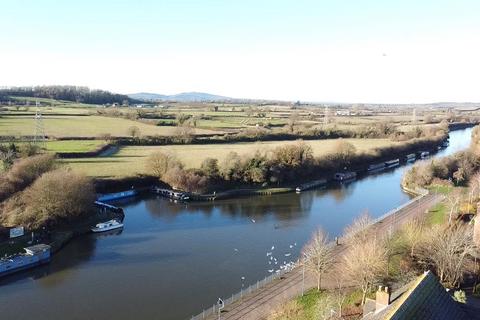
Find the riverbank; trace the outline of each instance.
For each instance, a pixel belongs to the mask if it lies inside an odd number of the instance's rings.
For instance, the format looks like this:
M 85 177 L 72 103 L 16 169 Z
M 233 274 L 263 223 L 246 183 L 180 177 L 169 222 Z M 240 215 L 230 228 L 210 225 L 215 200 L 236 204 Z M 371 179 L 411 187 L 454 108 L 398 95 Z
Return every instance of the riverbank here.
M 124 217 L 123 209 L 117 208 L 104 207 L 97 204 L 97 209 L 96 213 L 85 219 L 78 219 L 66 225 L 62 225 L 52 229 L 45 228 L 38 230 L 30 230 L 25 232 L 25 236 L 19 238 L 9 239 L 3 243 L 0 243 L 0 256 L 9 255 L 22 252 L 28 241 L 35 243 L 44 243 L 51 246 L 51 253 L 54 254 L 61 250 L 63 247 L 76 237 L 91 233 L 91 228 L 98 223 L 114 219 L 123 221 Z
M 297 266 L 290 271 L 268 281 L 260 281 L 247 288 L 243 294 L 234 294 L 231 298 L 223 299 L 226 303 L 225 308 L 221 311 L 222 315 L 222 319 L 242 319 L 255 320 L 267 318 L 275 308 L 279 307 L 294 298 L 300 296 L 303 292 L 316 287 L 316 279 L 308 274 L 302 274 L 302 268 Z M 429 194 L 431 195 L 423 194 L 396 209 L 390 211 L 381 217 L 377 219 L 368 227 L 371 234 L 380 237 L 385 234 L 393 232 L 400 229 L 406 222 L 419 217 L 443 199 L 441 195 Z M 335 272 L 327 272 L 322 281 L 322 289 L 333 289 L 337 288 L 338 284 L 337 280 L 338 276 Z M 196 316 L 191 317 L 192 320 L 208 319 L 212 320 L 218 318 L 218 309 L 214 306 L 205 310 Z M 346 247 L 340 237 L 338 244 L 335 245 L 332 253 L 336 263 L 340 263 L 342 257 L 346 251 Z M 343 287 L 348 287 L 349 283 L 343 283 Z
M 242 196 L 263 195 L 289 192 L 293 192 L 296 188 L 316 180 L 324 179 L 328 182 L 332 182 L 335 173 L 345 171 L 346 162 L 348 162 L 348 171 L 355 171 L 359 176 L 369 174 L 368 169 L 370 165 L 381 163 L 394 159 L 399 159 L 401 164 L 406 163 L 406 155 L 414 153 L 418 154 L 424 151 L 430 152 L 432 154 L 438 151 L 442 144 L 448 137 L 443 135 L 432 138 L 414 139 L 416 140 L 404 144 L 395 146 L 375 149 L 373 153 L 362 153 L 351 156 L 348 160 L 342 161 L 335 161 L 331 159 L 320 159 L 311 169 L 311 173 L 306 177 L 298 176 L 296 181 L 292 181 L 275 185 L 265 183 L 261 184 L 250 184 L 237 181 L 226 181 L 218 180 L 208 186 L 209 191 L 203 194 L 193 193 L 189 193 L 191 199 L 198 200 L 204 200 L 225 199 Z M 169 185 L 159 180 L 155 177 L 146 175 L 135 176 L 137 177 L 114 178 L 95 178 L 95 185 L 97 193 L 112 193 L 132 189 L 144 189 L 149 188 L 155 185 L 161 188 L 172 189 Z

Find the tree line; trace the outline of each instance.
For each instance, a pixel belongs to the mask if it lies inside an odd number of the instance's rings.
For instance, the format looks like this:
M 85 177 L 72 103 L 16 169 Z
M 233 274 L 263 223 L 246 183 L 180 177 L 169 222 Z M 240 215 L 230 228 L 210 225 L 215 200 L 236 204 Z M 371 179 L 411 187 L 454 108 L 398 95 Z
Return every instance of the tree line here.
M 472 132 L 472 141 L 470 146 L 467 150 L 458 152 L 452 155 L 420 163 L 415 165 L 404 175 L 403 182 L 404 186 L 412 187 L 419 186 L 424 187 L 436 183 L 444 184 L 445 182 L 449 183 L 453 183 L 458 186 L 466 185 L 474 174 L 480 169 L 480 127 L 476 126 Z
M 147 172 L 175 188 L 190 192 L 199 193 L 216 190 L 214 188 L 225 189 L 229 186 L 253 185 L 260 186 L 278 186 L 282 184 L 295 183 L 330 174 L 336 171 L 343 171 L 346 166 L 349 170 L 366 168 L 369 163 L 389 157 L 399 156 L 418 149 L 428 147 L 432 148 L 443 140 L 444 136 L 441 135 L 433 138 L 416 140 L 398 145 L 376 149 L 369 152 L 358 152 L 353 144 L 342 139 L 337 141 L 332 152 L 320 157 L 314 157 L 313 150 L 309 144 L 300 140 L 268 150 L 258 150 L 250 154 L 240 155 L 235 152 L 228 153 L 225 158 L 220 161 L 218 159 L 209 157 L 204 160 L 199 168 L 186 168 L 183 162 L 171 153 L 159 151 L 151 154 L 147 160 Z
M 36 86 L 32 87 L 12 87 L 5 89 L 0 89 L 0 101 L 10 101 L 10 97 L 21 97 L 44 98 L 69 101 L 88 104 L 113 104 L 111 103 L 126 104 L 137 101 L 131 99 L 126 95 L 113 93 L 103 90 L 91 89 L 87 87 L 79 86 Z

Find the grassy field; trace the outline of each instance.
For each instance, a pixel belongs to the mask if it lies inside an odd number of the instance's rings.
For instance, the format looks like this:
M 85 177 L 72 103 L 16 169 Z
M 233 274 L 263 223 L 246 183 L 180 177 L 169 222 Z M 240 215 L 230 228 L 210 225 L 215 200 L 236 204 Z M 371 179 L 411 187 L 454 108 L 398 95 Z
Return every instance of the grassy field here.
M 141 135 L 173 135 L 175 132 L 175 127 L 161 127 L 121 118 L 113 118 L 97 116 L 53 116 L 45 115 L 43 121 L 46 135 L 56 137 L 97 137 L 102 134 L 108 133 L 114 136 L 127 136 L 129 127 L 134 126 L 139 127 Z M 8 116 L 0 118 L 0 136 L 24 136 L 33 135 L 35 130 L 35 124 L 34 119 L 30 116 Z M 195 129 L 195 133 L 202 134 L 214 133 L 213 131 L 201 129 Z
M 129 146 L 121 148 L 119 152 L 109 157 L 102 157 L 75 159 L 67 159 L 63 161 L 76 170 L 83 172 L 88 175 L 102 177 L 119 177 L 130 176 L 143 173 L 146 173 L 146 159 L 153 152 L 157 151 L 170 152 L 174 154 L 185 163 L 188 168 L 199 167 L 202 161 L 208 157 L 213 157 L 222 161 L 230 151 L 234 151 L 241 155 L 253 153 L 257 150 L 266 151 L 275 147 L 296 142 L 292 141 L 276 141 L 274 142 L 240 143 L 224 144 L 196 145 L 146 146 Z M 367 151 L 375 148 L 388 146 L 394 144 L 399 144 L 386 139 L 343 139 L 354 145 L 358 151 Z M 311 145 L 315 156 L 321 156 L 333 152 L 337 141 L 338 140 L 332 139 L 326 140 L 315 140 L 305 142 Z
M 89 152 L 94 150 L 107 143 L 102 140 L 60 140 L 58 141 L 48 141 L 46 144 L 46 150 L 52 152 Z

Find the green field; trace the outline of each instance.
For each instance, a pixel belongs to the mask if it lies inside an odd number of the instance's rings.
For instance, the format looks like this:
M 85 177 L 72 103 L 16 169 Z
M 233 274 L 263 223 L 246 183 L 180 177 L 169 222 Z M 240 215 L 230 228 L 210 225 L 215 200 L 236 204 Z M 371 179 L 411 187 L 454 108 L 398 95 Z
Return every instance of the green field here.
M 53 137 L 96 137 L 107 133 L 113 136 L 128 136 L 128 128 L 134 126 L 139 127 L 141 135 L 175 135 L 175 127 L 163 127 L 146 124 L 136 121 L 119 118 L 114 118 L 98 116 L 54 116 L 46 115 L 42 118 L 45 130 L 45 135 Z M 30 136 L 34 134 L 35 128 L 35 122 L 32 116 L 6 116 L 0 118 L 0 136 Z M 195 134 L 202 134 L 215 133 L 214 131 L 199 129 L 195 129 Z
M 157 151 L 170 152 L 176 155 L 188 168 L 199 167 L 204 158 L 211 157 L 216 158 L 222 161 L 230 151 L 234 151 L 241 155 L 253 153 L 258 150 L 263 151 L 267 151 L 279 146 L 291 143 L 296 143 L 293 141 L 277 141 L 273 142 L 240 143 L 222 144 L 198 145 L 145 146 L 129 146 L 121 148 L 119 152 L 109 157 L 102 157 L 75 159 L 67 159 L 63 161 L 74 169 L 91 176 L 106 177 L 117 177 L 132 176 L 137 174 L 146 173 L 146 159 L 153 152 Z M 376 148 L 388 146 L 394 144 L 399 144 L 386 139 L 343 139 L 354 145 L 359 152 L 366 151 Z M 305 142 L 311 145 L 315 156 L 321 156 L 333 152 L 336 144 L 338 140 L 332 139 L 325 140 L 314 140 Z
M 94 150 L 107 143 L 102 140 L 59 140 L 57 141 L 50 141 L 46 142 L 45 146 L 47 151 L 54 152 L 89 152 Z

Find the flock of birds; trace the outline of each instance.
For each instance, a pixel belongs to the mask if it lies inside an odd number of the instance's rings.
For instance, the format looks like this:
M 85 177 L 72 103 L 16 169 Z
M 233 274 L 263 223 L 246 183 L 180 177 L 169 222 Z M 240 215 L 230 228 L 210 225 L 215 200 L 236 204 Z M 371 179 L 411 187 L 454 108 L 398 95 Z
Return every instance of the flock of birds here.
M 266 270 L 270 273 L 279 273 L 284 270 L 290 270 L 295 266 L 295 262 L 291 260 L 287 262 L 288 258 L 293 254 L 291 252 L 287 252 L 283 254 L 283 263 L 279 263 L 281 262 L 274 255 L 275 247 L 273 244 L 270 251 L 266 252 L 267 261 L 272 269 Z M 292 249 L 297 246 L 297 242 L 289 245 L 289 248 Z M 243 288 L 243 282 L 245 279 L 244 275 L 241 277 L 242 283 Z M 251 223 L 256 223 L 255 219 L 251 218 Z M 240 251 L 236 248 L 234 248 L 235 253 L 237 253 Z
M 275 246 L 272 246 L 269 252 L 266 253 L 267 261 L 270 266 L 274 268 L 268 270 L 268 272 L 271 273 L 276 272 L 274 273 L 279 273 L 283 270 L 288 270 L 294 267 L 295 266 L 295 262 L 291 260 L 287 262 L 288 258 L 287 260 L 283 260 L 283 263 L 280 263 L 279 258 L 278 260 L 274 254 Z M 284 259 L 285 259 L 291 256 L 291 252 L 287 252 L 283 254 Z M 296 241 L 294 244 L 289 245 L 289 248 L 292 249 L 297 246 L 297 245 Z M 278 265 L 278 270 L 277 268 Z

